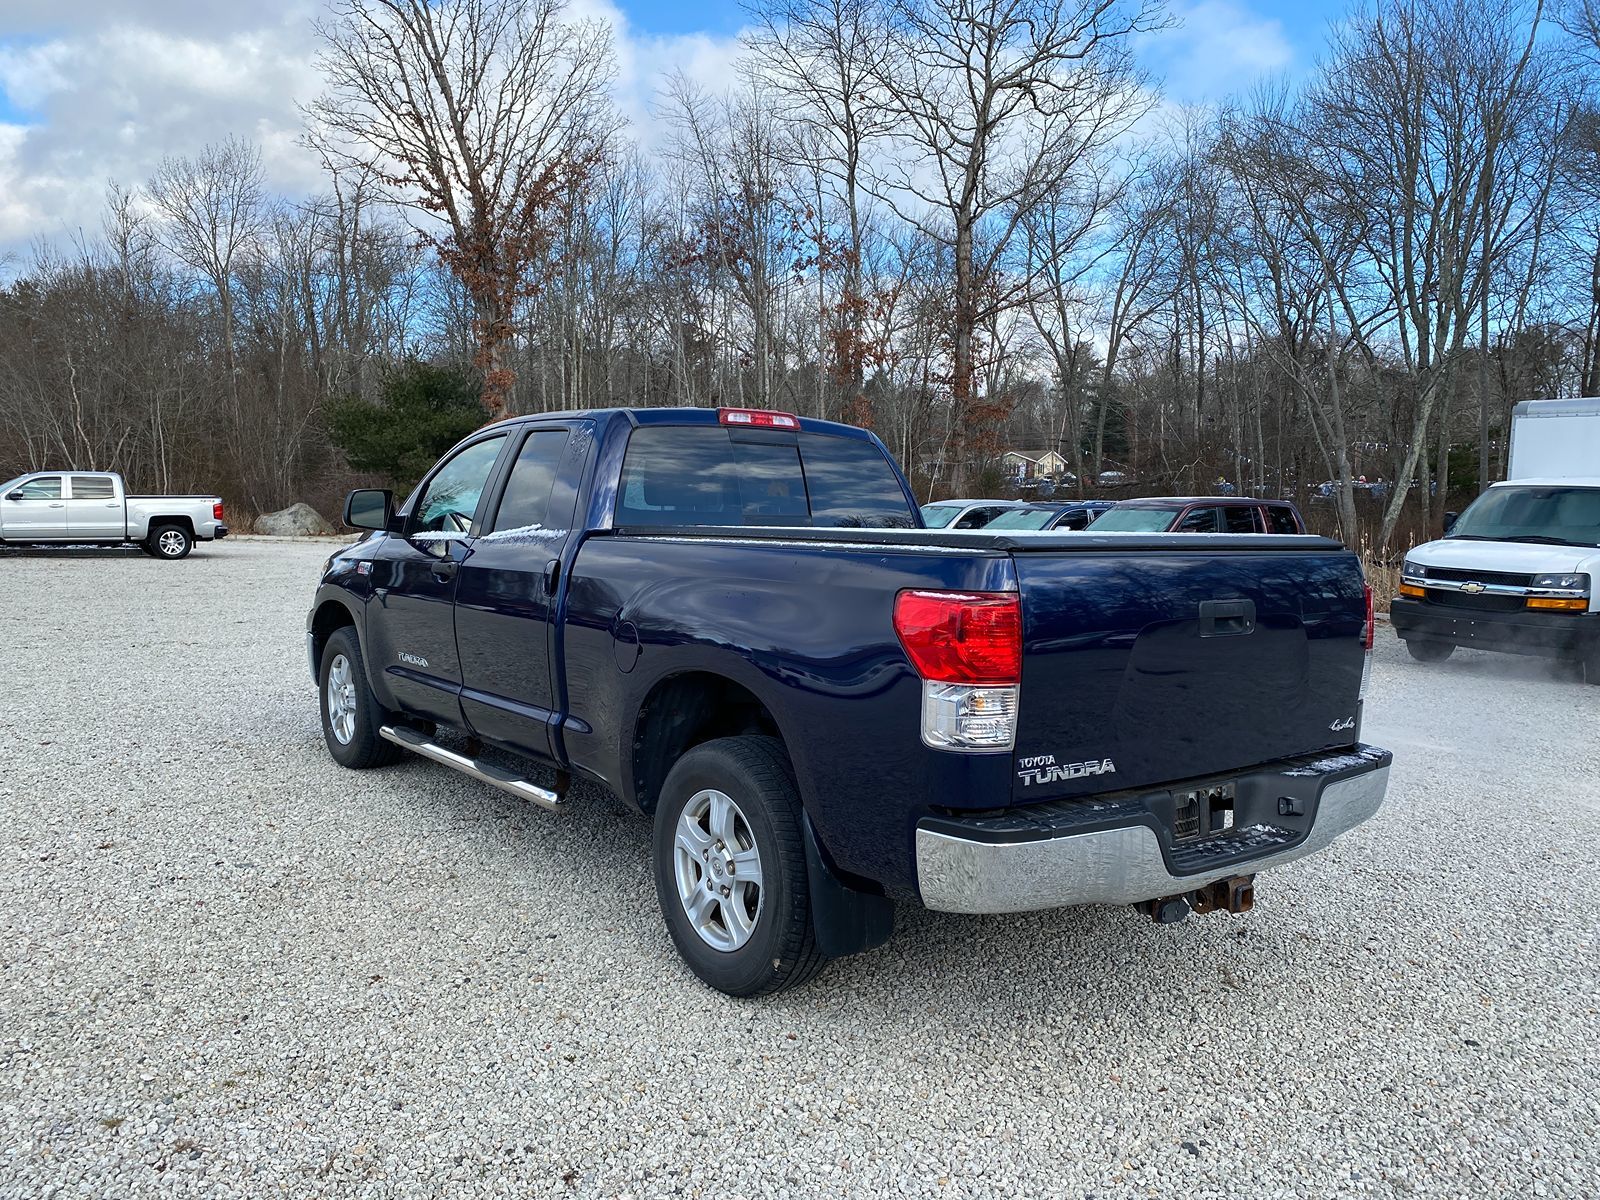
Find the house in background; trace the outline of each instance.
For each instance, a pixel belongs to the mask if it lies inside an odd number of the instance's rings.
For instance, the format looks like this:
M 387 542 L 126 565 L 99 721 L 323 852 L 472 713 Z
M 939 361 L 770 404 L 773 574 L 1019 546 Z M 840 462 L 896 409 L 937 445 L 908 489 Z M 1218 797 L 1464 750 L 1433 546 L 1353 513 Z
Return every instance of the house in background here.
M 1042 478 L 1062 479 L 1070 474 L 1066 459 L 1058 451 L 1047 449 L 1013 449 L 1002 452 L 999 459 L 1007 474 L 1018 484 Z

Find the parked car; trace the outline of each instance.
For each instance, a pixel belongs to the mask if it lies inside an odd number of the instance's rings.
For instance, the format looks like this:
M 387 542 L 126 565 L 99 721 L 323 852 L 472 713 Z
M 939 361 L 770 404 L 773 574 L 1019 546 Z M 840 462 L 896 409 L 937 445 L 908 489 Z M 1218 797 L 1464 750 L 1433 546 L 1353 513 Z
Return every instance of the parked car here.
M 1093 532 L 1290 534 L 1305 534 L 1306 527 L 1297 508 L 1291 502 L 1242 497 L 1212 497 L 1145 498 L 1123 501 L 1098 516 L 1089 527 Z
M 42 471 L 25 474 L 0 485 L 0 540 L 8 544 L 77 544 L 120 545 L 134 543 L 155 557 L 171 560 L 187 557 L 196 541 L 210 541 L 228 536 L 222 501 L 216 496 L 127 496 L 121 475 L 105 472 Z
M 1047 504 L 1032 503 L 1015 507 L 997 515 L 984 527 L 991 530 L 1026 530 L 1043 531 L 1063 529 L 1082 530 L 1097 516 L 1114 505 L 1109 501 L 1080 501 L 1071 503 Z
M 985 527 L 1003 512 L 1019 506 L 1017 501 L 974 499 L 952 499 L 923 505 L 920 510 L 924 525 L 928 528 L 977 529 Z
M 1600 477 L 1520 480 L 1494 484 L 1450 523 L 1444 538 L 1413 548 L 1404 561 L 1399 595 L 1391 602 L 1391 623 L 1413 658 L 1426 663 L 1447 660 L 1457 646 L 1562 659 L 1580 664 L 1589 683 L 1600 684 L 1600 609 L 1594 584 L 1600 573 Z
M 1356 557 L 1338 543 L 1310 538 L 1172 538 L 1028 537 L 886 527 L 915 520 L 912 491 L 877 438 L 862 429 L 756 410 L 631 409 L 521 417 L 482 428 L 446 455 L 404 503 L 371 489 L 348 496 L 345 523 L 373 532 L 330 558 L 308 616 L 306 639 L 329 754 L 346 768 L 371 768 L 413 751 L 544 808 L 560 809 L 572 777 L 595 781 L 653 820 L 651 850 L 658 901 L 676 949 L 702 981 L 733 995 L 768 993 L 807 980 L 830 958 L 880 945 L 890 934 L 897 900 L 951 912 L 1004 913 L 1080 904 L 1137 903 L 1158 920 L 1251 904 L 1254 872 L 1318 850 L 1380 807 L 1391 756 L 1358 741 L 1372 608 Z M 533 883 L 553 896 L 597 881 L 570 878 Z

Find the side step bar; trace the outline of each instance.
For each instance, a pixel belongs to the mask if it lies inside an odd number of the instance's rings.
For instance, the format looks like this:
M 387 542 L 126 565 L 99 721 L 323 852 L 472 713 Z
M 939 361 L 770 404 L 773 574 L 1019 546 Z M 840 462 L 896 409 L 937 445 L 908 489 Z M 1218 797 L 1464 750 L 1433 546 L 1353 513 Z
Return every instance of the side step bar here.
M 429 740 L 420 733 L 404 727 L 381 726 L 379 735 L 386 740 L 499 789 L 513 796 L 552 811 L 557 811 L 563 806 L 563 796 L 559 793 L 539 786 L 502 768 L 463 755 Z

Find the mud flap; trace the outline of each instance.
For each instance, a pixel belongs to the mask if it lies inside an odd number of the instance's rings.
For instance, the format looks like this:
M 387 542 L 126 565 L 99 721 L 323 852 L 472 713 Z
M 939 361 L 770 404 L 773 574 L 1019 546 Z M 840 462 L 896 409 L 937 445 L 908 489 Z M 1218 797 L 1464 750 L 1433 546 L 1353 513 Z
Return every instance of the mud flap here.
M 813 922 L 818 949 L 829 958 L 842 957 L 870 950 L 886 942 L 893 932 L 893 903 L 886 897 L 852 888 L 839 879 L 827 865 L 808 814 L 802 813 L 802 819 Z

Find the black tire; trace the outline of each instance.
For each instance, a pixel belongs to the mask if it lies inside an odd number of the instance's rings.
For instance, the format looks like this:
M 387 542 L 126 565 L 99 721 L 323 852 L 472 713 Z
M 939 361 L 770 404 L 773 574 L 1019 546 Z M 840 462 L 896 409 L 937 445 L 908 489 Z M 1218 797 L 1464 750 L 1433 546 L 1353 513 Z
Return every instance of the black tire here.
M 150 530 L 146 542 L 142 544 L 146 552 L 159 559 L 174 561 L 188 556 L 193 548 L 194 542 L 192 534 L 180 524 L 162 524 Z
M 1445 661 L 1452 655 L 1455 648 L 1453 643 L 1412 639 L 1405 641 L 1407 651 L 1414 660 L 1425 663 L 1436 663 Z
M 1587 684 L 1600 686 L 1600 645 L 1596 645 L 1579 665 L 1584 680 Z
M 387 716 L 369 687 L 359 641 L 353 628 L 345 627 L 333 632 L 324 647 L 318 671 L 319 707 L 325 742 L 330 754 L 340 765 L 352 769 L 365 769 L 391 764 L 404 754 L 402 748 L 381 738 L 377 732 Z M 348 699 L 351 704 L 348 741 L 336 734 L 330 703 L 329 679 L 341 661 L 348 671 Z
M 748 735 L 715 740 L 693 747 L 676 762 L 666 778 L 655 814 L 652 857 L 659 903 L 675 947 L 695 975 L 710 986 L 729 995 L 745 997 L 769 994 L 802 984 L 815 976 L 828 960 L 817 947 L 812 919 L 800 800 L 787 754 L 778 739 Z M 677 863 L 679 819 L 692 800 L 711 789 L 732 799 L 759 856 L 761 875 L 752 930 L 743 944 L 731 949 L 716 948 L 698 932 L 679 893 Z M 713 875 L 700 876 L 712 884 Z

